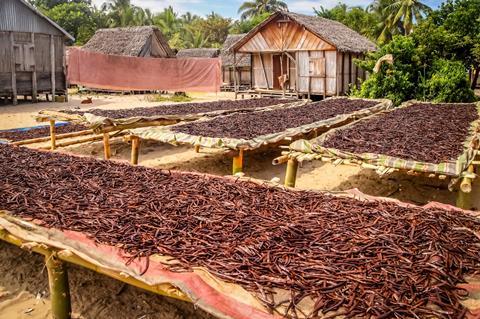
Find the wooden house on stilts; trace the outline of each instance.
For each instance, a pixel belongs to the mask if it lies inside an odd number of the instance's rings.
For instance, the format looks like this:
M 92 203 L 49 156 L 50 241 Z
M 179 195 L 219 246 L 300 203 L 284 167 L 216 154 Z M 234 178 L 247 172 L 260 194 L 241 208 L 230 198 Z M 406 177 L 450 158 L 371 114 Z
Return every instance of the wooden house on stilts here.
M 252 69 L 251 86 L 256 93 L 307 96 L 316 95 L 325 97 L 345 94 L 349 89 L 350 85 L 357 83 L 358 79 L 365 79 L 365 73 L 354 64 L 354 59 L 361 58 L 368 52 L 376 50 L 375 44 L 363 36 L 352 30 L 341 23 L 323 18 L 288 12 L 278 12 L 272 15 L 229 48 L 233 53 L 235 64 L 237 60 L 237 55 L 246 54 L 252 54 Z M 238 78 L 236 82 L 236 91 L 238 94 Z
M 38 93 L 52 94 L 53 100 L 59 94 L 67 96 L 66 70 L 65 59 L 65 42 L 75 40 L 67 32 L 32 6 L 25 0 L 0 0 L 0 98 L 11 98 L 13 105 L 17 104 L 17 95 L 31 96 L 33 101 L 37 101 Z

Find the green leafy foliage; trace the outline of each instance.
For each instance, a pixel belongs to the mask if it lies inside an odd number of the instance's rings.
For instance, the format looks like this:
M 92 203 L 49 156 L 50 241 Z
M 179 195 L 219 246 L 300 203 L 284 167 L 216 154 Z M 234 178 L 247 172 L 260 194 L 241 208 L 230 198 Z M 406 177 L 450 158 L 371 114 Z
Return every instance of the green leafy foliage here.
M 422 50 L 424 56 L 433 60 L 438 58 L 451 59 L 462 61 L 466 69 L 472 74 L 471 83 L 472 88 L 475 81 L 474 77 L 480 73 L 480 0 L 448 0 L 436 11 L 432 12 L 426 21 L 420 24 L 413 34 L 412 33 Z
M 240 7 L 238 11 L 241 15 L 242 20 L 256 16 L 260 14 L 271 13 L 278 11 L 288 11 L 288 7 L 285 1 L 278 0 L 255 0 L 251 1 L 245 1 Z
M 467 76 L 466 69 L 461 61 L 453 61 L 441 59 L 434 62 L 431 74 L 425 84 L 424 91 L 426 94 L 426 99 L 438 102 L 470 102 L 475 100 L 474 92 L 469 88 L 469 80 Z
M 395 36 L 391 42 L 385 45 L 376 52 L 370 54 L 365 61 L 357 61 L 358 65 L 364 69 L 370 71 L 370 76 L 362 85 L 360 89 L 353 89 L 352 94 L 358 96 L 368 98 L 386 98 L 390 99 L 397 105 L 406 100 L 414 98 L 416 94 L 416 84 L 419 79 L 419 72 L 421 68 L 420 62 L 416 50 L 416 45 L 411 37 L 403 36 Z M 387 63 L 383 63 L 378 73 L 374 73 L 373 70 L 377 60 L 387 54 L 392 54 L 394 57 L 393 66 Z
M 316 15 L 328 19 L 338 21 L 342 23 L 361 34 L 362 34 L 372 39 L 376 39 L 379 35 L 376 27 L 380 22 L 380 16 L 375 13 L 370 11 L 366 8 L 358 6 L 350 7 L 342 3 L 340 3 L 331 9 L 327 9 L 321 6 L 317 9 L 313 8 Z
M 258 14 L 246 19 L 235 21 L 232 25 L 230 29 L 230 33 L 234 34 L 238 34 L 247 33 L 250 31 L 266 19 L 272 14 L 269 13 L 265 13 L 261 14 Z
M 395 36 L 391 42 L 385 45 L 378 51 L 369 55 L 365 61 L 356 61 L 359 66 L 370 72 L 370 77 L 362 83 L 361 88 L 352 90 L 351 95 L 368 98 L 389 98 L 397 105 L 404 101 L 412 99 L 427 100 L 438 102 L 471 102 L 474 98 L 474 92 L 470 88 L 465 66 L 459 61 L 426 58 L 423 48 L 418 46 L 414 38 L 410 36 Z M 393 64 L 383 63 L 378 73 L 372 72 L 377 61 L 386 54 L 392 54 L 394 58 Z
M 93 15 L 92 11 L 90 6 L 83 2 L 68 2 L 59 4 L 45 12 L 51 19 L 55 21 L 76 39 L 76 45 L 82 45 L 87 42 L 94 33 L 97 27 Z

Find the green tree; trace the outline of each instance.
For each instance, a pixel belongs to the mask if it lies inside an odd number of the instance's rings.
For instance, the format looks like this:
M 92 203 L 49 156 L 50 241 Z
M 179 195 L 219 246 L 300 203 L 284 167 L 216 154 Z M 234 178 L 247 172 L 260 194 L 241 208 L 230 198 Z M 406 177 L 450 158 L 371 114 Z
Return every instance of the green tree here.
M 391 42 L 381 47 L 379 50 L 368 55 L 365 61 L 358 61 L 359 66 L 371 73 L 369 78 L 363 82 L 360 90 L 353 90 L 353 94 L 365 98 L 386 98 L 390 99 L 397 105 L 404 101 L 415 98 L 417 93 L 416 88 L 421 76 L 421 71 L 423 66 L 416 51 L 416 44 L 412 37 L 405 36 L 394 36 Z M 393 65 L 387 63 L 383 63 L 378 73 L 372 72 L 377 61 L 386 54 L 392 54 L 394 58 Z
M 204 35 L 206 42 L 203 46 L 212 47 L 220 47 L 225 40 L 228 35 L 232 22 L 232 20 L 228 18 L 225 18 L 216 13 L 212 12 L 204 19 L 198 19 L 191 24 L 191 28 L 195 29 L 195 33 L 199 32 Z
M 268 13 L 259 14 L 249 18 L 245 19 L 238 20 L 233 23 L 230 29 L 230 33 L 234 34 L 238 34 L 247 33 L 250 31 L 270 16 L 271 14 L 267 12 Z
M 29 0 L 30 4 L 31 4 L 37 7 L 45 9 L 50 9 L 56 6 L 61 4 L 72 3 L 79 3 L 77 4 L 83 3 L 89 5 L 91 5 L 91 0 Z
M 475 100 L 475 96 L 473 91 L 470 87 L 465 67 L 461 61 L 456 61 L 441 59 L 434 61 L 430 74 L 423 87 L 423 93 L 425 98 L 436 102 L 471 102 Z M 422 94 L 422 88 L 418 94 Z
M 432 100 L 438 102 L 469 102 L 473 100 L 474 94 L 469 85 L 466 69 L 462 62 L 451 59 L 444 59 L 427 56 L 413 36 L 394 36 L 391 42 L 382 46 L 378 51 L 368 55 L 365 61 L 357 61 L 358 65 L 370 73 L 369 78 L 363 82 L 360 89 L 353 89 L 352 94 L 360 97 L 371 98 L 389 98 L 397 105 L 404 101 L 412 99 Z M 373 71 L 378 59 L 390 53 L 393 57 L 393 64 L 383 63 L 377 72 Z
M 139 18 L 145 15 L 141 13 L 143 9 L 139 7 L 132 5 L 130 0 L 110 0 L 110 1 L 102 5 L 102 10 L 108 11 L 108 27 L 119 27 L 136 26 L 141 25 L 142 21 L 139 22 Z
M 265 13 L 273 13 L 277 11 L 288 11 L 288 6 L 284 1 L 280 0 L 253 0 L 251 1 L 247 1 L 242 4 L 239 9 L 237 13 L 241 14 L 241 19 L 244 19 Z
M 161 29 L 163 33 L 168 39 L 172 38 L 174 34 L 180 30 L 182 26 L 182 21 L 178 17 L 178 13 L 175 12 L 172 6 L 168 6 L 170 7 L 164 9 L 161 13 L 157 14 L 153 17 L 153 21 L 155 25 L 156 25 Z
M 471 76 L 471 85 L 473 89 L 480 72 L 480 0 L 448 0 L 437 10 L 431 13 L 427 19 L 420 24 L 412 35 L 418 43 L 422 53 L 426 59 L 434 59 L 438 58 L 451 59 L 462 61 L 465 67 L 469 72 Z
M 360 6 L 350 7 L 342 3 L 340 3 L 331 9 L 327 9 L 321 6 L 318 9 L 314 8 L 315 15 L 329 19 L 338 21 L 344 24 L 354 30 L 372 39 L 376 39 L 378 35 L 376 31 L 376 26 L 380 21 L 377 15 Z
M 84 2 L 70 2 L 59 4 L 49 10 L 45 11 L 45 14 L 57 23 L 76 39 L 76 45 L 82 45 L 88 41 L 95 32 L 97 28 L 93 15 L 92 8 Z
M 396 26 L 400 21 L 403 27 L 405 35 L 411 34 L 414 24 L 415 20 L 417 23 L 422 20 L 425 15 L 431 11 L 431 8 L 418 0 L 396 0 L 385 9 L 391 14 L 390 26 Z
M 209 38 L 204 33 L 197 29 L 191 28 L 187 28 L 186 31 L 184 40 L 185 46 L 185 47 L 190 48 L 201 48 L 208 47 L 209 45 Z

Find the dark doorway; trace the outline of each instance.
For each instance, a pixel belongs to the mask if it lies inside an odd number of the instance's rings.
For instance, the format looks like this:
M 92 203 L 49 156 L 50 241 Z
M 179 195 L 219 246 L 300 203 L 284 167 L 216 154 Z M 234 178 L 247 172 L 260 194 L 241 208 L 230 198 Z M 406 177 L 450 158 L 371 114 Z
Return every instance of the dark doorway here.
M 273 55 L 273 89 L 280 90 L 282 89 L 280 85 L 279 78 L 282 74 L 282 67 L 281 62 L 283 65 L 283 74 L 288 74 L 288 66 L 287 59 L 288 59 L 286 55 L 283 55 L 283 60 L 281 54 L 276 54 L 278 55 Z

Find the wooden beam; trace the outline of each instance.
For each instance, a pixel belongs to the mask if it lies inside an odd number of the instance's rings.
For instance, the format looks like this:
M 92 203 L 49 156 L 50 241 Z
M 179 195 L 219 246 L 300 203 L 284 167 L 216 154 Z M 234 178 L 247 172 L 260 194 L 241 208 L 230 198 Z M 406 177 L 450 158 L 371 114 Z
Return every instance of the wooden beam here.
M 131 148 L 132 146 L 131 153 L 131 164 L 134 165 L 138 165 L 139 153 L 140 138 L 137 136 L 131 136 Z
M 111 158 L 111 154 L 110 139 L 110 135 L 107 133 L 103 133 L 103 137 L 104 153 L 104 159 L 107 160 Z
M 67 76 L 67 72 L 66 53 L 66 48 L 64 43 L 62 41 L 63 55 L 63 71 L 65 82 L 65 102 L 68 102 L 68 87 L 69 85 Z
M 299 56 L 297 51 L 295 54 L 296 58 L 295 62 L 296 72 L 296 80 L 295 87 L 297 94 L 297 98 L 300 96 L 298 96 L 299 94 L 300 76 L 299 73 L 299 62 L 298 64 Z
M 283 56 L 284 58 L 283 52 L 280 56 L 280 68 L 282 79 L 284 74 L 283 65 Z M 285 83 L 286 83 L 285 81 L 282 85 L 282 97 L 285 97 Z
M 254 73 L 253 70 L 253 54 L 250 54 L 250 89 L 253 88 Z
M 352 56 L 350 52 L 349 55 L 349 86 L 352 82 L 353 84 L 352 77 Z
M 263 56 L 260 52 L 259 54 L 261 66 L 263 70 L 263 72 L 265 79 L 267 87 L 267 89 L 271 88 L 269 86 L 268 78 L 264 64 Z
M 84 130 L 82 131 L 72 132 L 61 134 L 56 134 L 55 137 L 56 141 L 63 139 L 81 136 L 94 134 L 93 130 Z M 49 136 L 45 137 L 42 137 L 29 139 L 20 141 L 13 142 L 10 144 L 19 146 L 24 145 L 34 144 L 38 143 L 47 142 L 52 138 Z
M 55 120 L 50 120 L 50 136 L 51 144 L 50 148 L 51 150 L 55 150 L 56 148 L 56 133 Z
M 37 81 L 36 66 L 36 62 L 34 58 L 34 62 L 32 73 L 32 102 L 36 103 L 37 101 Z M 34 52 L 34 56 L 35 58 L 35 36 L 33 32 L 31 34 L 31 40 L 33 47 Z
M 50 52 L 51 72 L 51 83 L 52 89 L 51 87 L 52 97 L 52 101 L 55 102 L 55 98 L 56 92 L 55 93 L 56 88 L 55 77 L 55 51 L 54 36 L 52 35 L 50 35 Z
M 324 60 L 324 70 L 323 87 L 323 99 L 326 99 L 327 95 L 327 66 L 326 55 L 325 51 L 322 51 Z
M 288 52 L 286 51 L 284 52 L 287 57 L 291 59 L 289 60 L 292 60 L 296 65 L 296 61 L 295 58 Z
M 357 89 L 359 84 L 358 81 L 358 74 L 359 68 L 357 65 L 355 68 L 355 86 Z M 357 58 L 359 58 L 358 54 L 356 57 Z
M 345 56 L 342 52 L 342 56 L 341 71 L 341 95 L 344 95 L 344 84 L 345 78 L 344 80 L 345 65 L 344 65 L 345 60 Z
M 233 175 L 243 172 L 243 164 L 244 150 L 242 149 L 240 149 L 237 154 L 233 157 L 232 174 Z
M 311 95 L 311 81 L 310 64 L 310 51 L 306 51 L 308 52 L 308 61 L 309 65 L 308 74 L 308 98 L 310 101 Z
M 234 57 L 233 70 L 234 82 L 235 100 L 237 100 L 238 90 L 237 82 L 237 78 L 236 57 L 236 53 L 234 50 Z
M 14 47 L 14 33 L 12 30 L 10 33 L 10 37 L 11 57 L 11 77 L 12 97 L 12 101 L 13 105 L 17 105 L 17 93 L 16 72 L 15 52 Z

